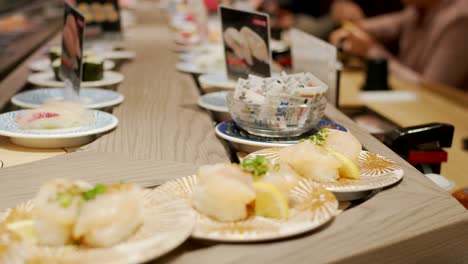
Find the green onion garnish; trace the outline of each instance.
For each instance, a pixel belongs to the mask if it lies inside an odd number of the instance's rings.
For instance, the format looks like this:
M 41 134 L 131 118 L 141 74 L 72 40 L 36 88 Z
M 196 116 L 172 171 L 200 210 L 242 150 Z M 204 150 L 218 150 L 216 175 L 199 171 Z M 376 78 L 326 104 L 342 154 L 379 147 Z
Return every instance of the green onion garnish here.
M 329 130 L 326 128 L 321 128 L 317 133 L 313 135 L 308 138 L 311 142 L 319 146 L 324 146 L 328 137 Z
M 241 166 L 247 171 L 253 174 L 254 175 L 254 179 L 256 180 L 261 176 L 267 173 L 269 169 L 269 161 L 263 157 L 261 156 L 256 156 L 255 158 L 251 159 L 244 160 L 241 162 Z
M 58 193 L 57 196 L 57 201 L 60 205 L 60 206 L 64 208 L 68 208 L 72 203 L 73 199 L 73 196 L 69 194 L 65 193 Z
M 106 186 L 102 184 L 97 184 L 95 187 L 89 190 L 82 193 L 83 198 L 86 200 L 90 200 L 95 199 L 97 195 L 102 193 L 106 192 Z

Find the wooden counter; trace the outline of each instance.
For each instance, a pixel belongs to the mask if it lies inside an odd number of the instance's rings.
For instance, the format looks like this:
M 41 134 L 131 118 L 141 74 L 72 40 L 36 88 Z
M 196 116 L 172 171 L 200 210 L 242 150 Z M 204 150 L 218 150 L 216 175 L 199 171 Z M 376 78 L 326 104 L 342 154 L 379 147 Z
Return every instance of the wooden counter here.
M 208 114 L 196 107 L 197 89 L 189 76 L 177 73 L 174 66 L 177 56 L 170 52 L 171 34 L 162 20 L 156 3 L 145 2 L 135 11 L 138 17 L 138 25 L 130 30 L 129 47 L 137 52 L 137 58 L 122 68 L 127 80 L 117 89 L 125 94 L 127 100 L 114 111 L 121 121 L 117 129 L 76 152 L 26 164 L 0 169 L 0 208 L 6 208 L 33 197 L 39 186 L 45 180 L 58 177 L 88 180 L 93 183 L 124 180 L 138 183 L 146 187 L 153 187 L 166 181 L 194 173 L 198 164 L 228 161 L 228 155 L 221 142 L 214 135 L 213 125 Z M 368 150 L 387 156 L 402 165 L 406 175 L 400 183 L 377 194 L 370 199 L 344 212 L 333 221 L 320 229 L 294 238 L 276 242 L 249 244 L 209 244 L 202 241 L 188 240 L 180 247 L 153 263 L 323 263 L 327 262 L 350 263 L 415 263 L 425 259 L 435 263 L 467 263 L 466 247 L 468 232 L 468 213 L 450 195 L 433 184 L 393 152 L 360 128 L 335 108 L 328 106 L 326 112 L 327 116 L 350 129 Z
M 435 122 L 447 123 L 453 125 L 455 128 L 452 147 L 444 150 L 448 151 L 448 162 L 443 164 L 441 174 L 452 180 L 456 183 L 456 188 L 468 187 L 467 167 L 468 161 L 468 151 L 463 149 L 463 144 L 462 139 L 468 137 L 468 94 L 450 87 L 444 87 L 439 85 L 429 84 L 418 86 L 405 83 L 394 78 L 390 78 L 390 86 L 396 91 L 408 91 L 413 93 L 416 97 L 414 101 L 400 102 L 366 102 L 361 100 L 359 95 L 364 79 L 364 74 L 361 72 L 346 72 L 342 74 L 340 88 L 340 106 L 366 106 L 395 123 L 403 127 Z

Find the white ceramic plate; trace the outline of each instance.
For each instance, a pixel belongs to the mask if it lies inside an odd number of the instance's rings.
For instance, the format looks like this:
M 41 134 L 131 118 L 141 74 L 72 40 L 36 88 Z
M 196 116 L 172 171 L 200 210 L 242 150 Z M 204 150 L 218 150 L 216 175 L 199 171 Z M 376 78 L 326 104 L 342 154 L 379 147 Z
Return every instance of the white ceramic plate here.
M 59 88 L 64 87 L 64 82 L 56 80 L 53 72 L 49 71 L 50 72 L 43 72 L 35 73 L 31 74 L 28 78 L 28 82 L 32 84 L 37 86 L 48 87 L 55 87 Z M 124 76 L 118 72 L 110 71 L 105 71 L 103 79 L 98 81 L 81 82 L 81 87 L 103 87 L 116 85 L 120 83 L 124 80 Z
M 15 144 L 27 147 L 40 148 L 57 148 L 68 147 L 86 144 L 93 140 L 95 135 L 106 132 L 114 128 L 118 125 L 118 120 L 114 115 L 104 112 L 96 110 L 90 110 L 94 118 L 93 122 L 85 126 L 76 127 L 64 129 L 23 129 L 19 128 L 16 119 L 18 114 L 28 110 L 20 110 L 5 113 L 0 115 L 0 135 L 9 137 L 11 141 Z
M 84 88 L 80 90 L 80 101 L 83 107 L 90 109 L 100 109 L 120 104 L 124 100 L 124 96 L 120 93 L 110 90 L 95 88 Z M 49 101 L 56 100 L 63 100 L 63 88 L 43 88 L 39 89 L 36 89 L 20 93 L 11 98 L 11 102 L 16 105 L 23 108 L 36 108 Z
M 176 64 L 176 69 L 184 73 L 202 74 L 213 73 L 220 73 L 224 72 L 224 69 L 220 69 L 204 68 L 200 67 L 197 65 L 191 62 L 180 62 Z
M 32 71 L 41 72 L 46 71 L 50 71 L 52 70 L 51 63 L 49 58 L 41 58 L 29 64 L 29 69 Z M 113 61 L 109 60 L 105 60 L 104 63 L 104 70 L 111 70 L 115 67 L 115 63 Z
M 400 165 L 393 161 L 383 156 L 367 151 L 361 151 L 357 161 L 357 165 L 360 171 L 361 179 L 357 180 L 340 178 L 337 182 L 321 183 L 322 186 L 336 194 L 341 193 L 348 193 L 369 191 L 386 187 L 396 183 L 402 179 L 404 175 L 404 172 Z M 256 156 L 263 156 L 271 160 L 275 160 L 279 159 L 279 152 L 280 148 L 270 148 L 257 151 L 246 156 L 244 159 L 252 158 Z
M 136 53 L 134 51 L 116 50 L 112 50 L 110 51 L 103 51 L 99 53 L 99 55 L 108 60 L 128 60 L 133 59 L 136 57 Z
M 233 80 L 228 79 L 225 73 L 215 73 L 211 74 L 204 74 L 200 76 L 199 77 L 199 81 L 201 86 L 204 87 L 214 87 L 226 89 L 230 89 L 234 90 L 237 86 L 237 82 Z
M 292 201 L 293 207 L 290 208 L 288 220 L 280 220 L 256 216 L 252 216 L 243 221 L 233 222 L 219 222 L 200 213 L 195 210 L 198 219 L 191 237 L 200 239 L 224 242 L 258 242 L 272 240 L 282 239 L 308 232 L 321 226 L 329 221 L 340 212 L 338 209 L 338 202 L 333 194 L 322 187 L 318 184 L 307 180 L 303 180 L 291 191 L 289 197 Z M 158 188 L 161 192 L 171 194 L 177 197 L 186 199 L 188 204 L 190 202 L 193 188 L 197 183 L 197 176 L 193 175 L 175 180 L 164 184 Z
M 227 106 L 226 95 L 227 97 L 228 92 L 224 91 L 220 91 L 222 92 L 217 92 L 209 93 L 199 97 L 198 102 L 199 106 L 208 110 L 218 112 L 229 113 L 229 110 Z
M 195 222 L 195 215 L 189 206 L 183 199 L 179 199 L 167 193 L 156 190 L 144 190 L 142 201 L 144 207 L 143 214 L 144 221 L 142 226 L 126 241 L 108 248 L 92 249 L 75 249 L 69 246 L 60 247 L 31 246 L 24 243 L 14 242 L 9 244 L 9 247 L 3 256 L 0 256 L 0 263 L 24 263 L 27 259 L 41 260 L 45 263 L 142 263 L 156 258 L 172 250 L 184 242 L 190 235 L 193 229 Z M 14 210 L 8 209 L 0 214 L 0 225 L 13 211 L 23 215 L 19 220 L 27 220 L 31 219 L 31 212 L 34 206 L 34 201 L 29 201 L 18 206 Z

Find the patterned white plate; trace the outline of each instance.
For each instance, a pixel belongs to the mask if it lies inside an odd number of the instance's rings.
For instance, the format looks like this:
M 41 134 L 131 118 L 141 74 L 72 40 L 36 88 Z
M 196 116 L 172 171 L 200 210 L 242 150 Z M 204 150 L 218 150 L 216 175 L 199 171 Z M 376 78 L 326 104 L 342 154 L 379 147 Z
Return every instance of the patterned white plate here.
M 402 167 L 395 162 L 385 157 L 378 154 L 362 150 L 358 158 L 357 165 L 360 171 L 361 179 L 357 180 L 340 178 L 337 182 L 321 183 L 326 189 L 335 193 L 343 193 L 369 191 L 386 187 L 398 182 L 403 178 L 404 174 Z M 279 159 L 279 152 L 280 148 L 270 148 L 257 151 L 247 155 L 244 159 L 252 158 L 256 156 L 263 156 L 271 160 L 275 160 Z
M 222 69 L 203 68 L 191 62 L 180 62 L 176 64 L 176 69 L 181 72 L 186 73 L 201 74 L 216 73 L 220 73 L 224 72 L 224 68 Z
M 197 215 L 197 222 L 194 230 L 192 234 L 193 238 L 225 242 L 256 242 L 281 239 L 304 233 L 320 227 L 329 221 L 335 216 L 341 212 L 338 209 L 338 201 L 334 195 L 316 183 L 307 180 L 303 180 L 290 192 L 291 206 L 288 220 L 279 220 L 256 216 L 252 216 L 245 220 L 236 222 L 220 222 L 210 218 L 194 210 Z M 193 187 L 198 183 L 197 175 L 193 175 L 175 180 L 167 183 L 158 188 L 161 192 L 175 195 L 177 197 L 186 199 L 190 204 Z
M 68 246 L 60 247 L 33 246 L 18 242 L 14 242 L 7 245 L 7 251 L 0 258 L 0 263 L 23 263 L 27 260 L 32 262 L 37 261 L 41 263 L 139 263 L 146 262 L 167 253 L 181 244 L 189 237 L 193 229 L 195 222 L 195 215 L 188 204 L 183 200 L 156 189 L 154 190 L 144 190 L 142 201 L 144 208 L 143 214 L 144 220 L 143 225 L 126 241 L 108 248 L 93 249 L 85 248 L 76 248 Z M 8 209 L 0 214 L 0 227 L 10 214 L 16 214 L 17 221 L 31 219 L 31 212 L 34 206 L 34 201 L 29 201 L 18 206 L 14 209 Z
M 94 138 L 95 135 L 106 132 L 114 128 L 118 125 L 118 119 L 111 114 L 96 110 L 90 110 L 94 118 L 93 122 L 89 125 L 64 129 L 23 129 L 19 128 L 16 119 L 17 115 L 22 112 L 28 110 L 21 110 L 17 111 L 9 112 L 0 115 L 0 136 L 7 136 L 15 144 L 27 147 L 40 148 L 61 148 L 82 145 L 91 142 Z
M 28 82 L 34 85 L 44 87 L 55 87 L 59 88 L 64 87 L 64 82 L 56 80 L 53 72 L 49 71 L 50 72 L 42 72 L 31 74 L 28 78 Z M 110 71 L 104 71 L 104 76 L 103 80 L 86 82 L 81 82 L 81 88 L 97 87 L 101 87 L 112 86 L 120 83 L 124 80 L 124 76 L 118 72 Z
M 121 103 L 124 99 L 123 95 L 114 91 L 96 88 L 85 88 L 80 90 L 80 100 L 83 107 L 90 109 L 98 109 L 113 106 Z M 63 88 L 44 88 L 40 89 L 36 89 L 20 93 L 11 98 L 11 102 L 16 105 L 23 108 L 36 108 L 45 103 L 52 100 L 63 100 Z
M 227 89 L 235 89 L 237 85 L 237 82 L 233 80 L 228 79 L 225 73 L 214 73 L 212 74 L 204 74 L 199 77 L 199 81 L 202 87 L 215 87 Z
M 32 71 L 40 72 L 45 71 L 52 71 L 50 59 L 48 58 L 41 58 L 29 64 L 29 69 Z M 104 70 L 111 70 L 115 67 L 115 63 L 113 61 L 109 60 L 105 60 L 104 63 Z

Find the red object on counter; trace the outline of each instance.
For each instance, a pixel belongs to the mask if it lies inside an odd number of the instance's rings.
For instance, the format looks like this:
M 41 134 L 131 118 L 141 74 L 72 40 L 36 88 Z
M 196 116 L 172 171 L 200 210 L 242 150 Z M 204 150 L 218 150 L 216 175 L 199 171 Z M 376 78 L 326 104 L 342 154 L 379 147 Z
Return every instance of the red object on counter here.
M 439 151 L 412 151 L 408 152 L 407 161 L 412 164 L 425 163 L 439 163 L 446 162 L 448 159 L 448 153 L 442 150 L 437 150 Z
M 464 188 L 454 192 L 452 195 L 455 199 L 457 199 L 468 211 L 468 188 Z

